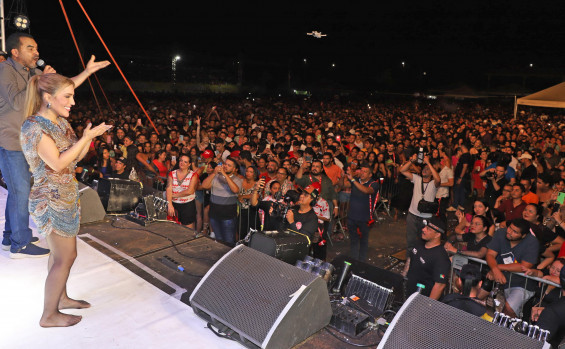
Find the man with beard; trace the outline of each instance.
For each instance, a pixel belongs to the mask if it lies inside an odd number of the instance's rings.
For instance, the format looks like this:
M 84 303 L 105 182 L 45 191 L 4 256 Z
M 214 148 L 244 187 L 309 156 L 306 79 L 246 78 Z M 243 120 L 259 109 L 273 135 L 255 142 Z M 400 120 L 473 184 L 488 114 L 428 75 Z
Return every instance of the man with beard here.
M 527 269 L 534 268 L 538 261 L 539 245 L 538 241 L 534 235 L 530 234 L 530 226 L 528 222 L 522 218 L 518 218 L 511 221 L 510 225 L 506 228 L 497 230 L 491 242 L 487 245 L 488 250 L 486 257 L 487 264 L 491 269 L 487 275 L 487 279 L 495 281 L 503 285 L 506 302 L 503 312 L 511 317 L 516 317 L 521 315 L 523 305 L 533 296 L 537 287 L 537 282 L 530 280 L 529 282 L 523 277 L 516 275 L 512 275 L 510 282 L 508 282 L 509 272 L 520 273 Z M 488 286 L 484 284 L 479 296 L 480 299 L 484 299 L 490 291 Z
M 211 189 L 210 202 L 210 224 L 217 240 L 223 241 L 233 244 L 235 241 L 235 237 L 237 214 L 237 197 L 243 181 L 237 174 L 235 169 L 239 166 L 235 159 L 228 157 L 223 165 L 218 165 L 213 173 L 208 176 L 203 182 L 201 186 L 203 190 Z
M 268 160 L 266 168 L 266 172 L 260 174 L 260 178 L 265 178 L 266 182 L 268 184 L 271 180 L 275 179 L 277 173 L 278 167 L 278 163 L 273 160 Z

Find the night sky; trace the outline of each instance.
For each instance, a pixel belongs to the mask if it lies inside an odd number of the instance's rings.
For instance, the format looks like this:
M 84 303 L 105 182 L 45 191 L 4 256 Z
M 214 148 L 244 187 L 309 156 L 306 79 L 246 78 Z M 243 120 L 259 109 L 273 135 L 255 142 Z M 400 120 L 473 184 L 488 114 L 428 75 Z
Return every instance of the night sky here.
M 486 72 L 541 73 L 562 74 L 565 49 L 565 5 L 561 2 L 469 1 L 459 3 L 451 1 L 394 1 L 387 3 L 374 1 L 361 3 L 304 1 L 300 2 L 231 2 L 83 0 L 83 4 L 120 64 L 135 56 L 145 56 L 168 65 L 172 57 L 178 54 L 183 57 L 182 63 L 191 65 L 221 64 L 225 68 L 241 60 L 252 77 L 254 70 L 282 81 L 288 69 L 306 81 L 330 81 L 352 86 L 369 86 L 393 78 L 403 79 L 406 84 L 421 85 L 423 78 L 436 87 L 465 83 L 480 86 L 486 80 Z M 58 0 L 28 1 L 27 8 L 31 23 L 31 33 L 37 38 L 42 56 L 49 62 L 60 62 L 66 67 L 76 65 L 77 58 Z M 84 52 L 106 56 L 75 0 L 67 0 L 64 3 Z M 305 34 L 313 30 L 323 31 L 328 37 L 317 40 Z M 12 0 L 6 0 L 5 11 L 8 16 Z

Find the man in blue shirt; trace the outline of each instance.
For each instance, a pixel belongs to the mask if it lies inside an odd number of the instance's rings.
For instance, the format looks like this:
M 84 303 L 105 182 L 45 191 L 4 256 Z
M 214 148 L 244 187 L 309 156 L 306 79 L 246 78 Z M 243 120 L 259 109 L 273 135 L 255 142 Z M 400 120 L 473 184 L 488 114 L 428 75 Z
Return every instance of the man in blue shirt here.
M 347 217 L 347 224 L 351 242 L 349 255 L 352 257 L 361 261 L 365 261 L 367 256 L 369 232 L 372 219 L 372 212 L 375 206 L 379 186 L 377 182 L 372 180 L 372 173 L 370 165 L 367 162 L 360 165 L 360 175 L 359 180 L 354 179 L 350 170 L 347 174 L 348 181 L 345 183 L 345 187 L 351 187 L 350 205 Z

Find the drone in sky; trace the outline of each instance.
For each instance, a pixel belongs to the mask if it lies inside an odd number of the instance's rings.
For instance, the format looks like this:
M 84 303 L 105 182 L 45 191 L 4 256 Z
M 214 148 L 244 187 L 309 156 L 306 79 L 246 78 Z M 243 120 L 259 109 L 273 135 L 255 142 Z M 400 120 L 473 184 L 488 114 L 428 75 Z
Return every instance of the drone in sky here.
M 317 31 L 313 31 L 309 33 L 306 34 L 312 36 L 315 38 L 320 39 L 323 37 L 326 37 L 327 35 L 328 34 L 324 34 L 321 32 Z

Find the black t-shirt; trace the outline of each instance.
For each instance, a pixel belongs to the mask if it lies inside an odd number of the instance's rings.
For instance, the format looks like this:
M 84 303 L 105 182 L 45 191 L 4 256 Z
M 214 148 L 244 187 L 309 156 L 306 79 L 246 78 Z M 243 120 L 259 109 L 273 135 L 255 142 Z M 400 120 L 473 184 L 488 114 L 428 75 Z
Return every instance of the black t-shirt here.
M 304 213 L 299 213 L 298 209 L 293 209 L 294 215 L 294 223 L 288 225 L 289 230 L 294 230 L 299 232 L 299 233 L 307 235 L 312 238 L 318 227 L 318 219 L 313 209 L 311 209 Z
M 274 202 L 270 201 L 259 201 L 257 208 L 264 211 L 264 218 L 262 231 L 267 231 L 277 230 L 281 231 L 284 230 L 283 221 L 284 217 L 280 215 L 273 215 L 269 214 L 270 209 Z
M 521 175 L 520 179 L 529 179 L 527 180 L 536 179 L 537 177 L 537 170 L 535 166 L 534 165 L 530 165 L 524 169 Z
M 499 186 L 499 190 L 495 189 L 491 179 L 486 179 L 487 185 L 485 191 L 485 197 L 491 208 L 492 206 L 493 208 L 497 198 L 501 195 L 502 195 L 503 188 L 508 182 L 508 181 L 503 175 L 503 177 L 496 181 L 497 185 Z
M 129 172 L 126 168 L 122 174 L 118 174 L 117 172 L 113 172 L 110 176 L 111 178 L 128 179 L 129 179 L 130 171 Z
M 540 225 L 530 223 L 531 230 L 532 230 L 539 243 L 540 255 L 545 250 L 549 243 L 556 239 L 558 236 L 557 232 L 551 230 L 545 226 L 540 224 Z
M 460 176 L 461 178 L 461 173 L 463 169 L 463 165 L 467 163 L 467 168 L 465 173 L 463 177 L 463 179 L 469 179 L 470 177 L 470 172 L 472 168 L 473 164 L 472 163 L 471 155 L 467 152 L 462 154 L 457 163 L 457 165 L 454 172 L 454 177 L 456 181 Z
M 486 307 L 469 297 L 461 294 L 449 294 L 444 297 L 441 301 L 444 303 L 479 317 L 483 315 L 486 311 Z
M 421 291 L 423 295 L 429 296 L 433 287 L 436 282 L 446 284 L 449 275 L 451 264 L 448 255 L 443 246 L 443 244 L 427 249 L 422 241 L 409 251 L 410 264 L 407 276 L 406 295 L 408 296 L 417 291 L 417 283 L 425 285 L 425 289 Z
M 466 242 L 466 249 L 464 250 L 471 251 L 480 251 L 482 247 L 487 247 L 487 244 L 492 240 L 491 236 L 487 235 L 478 242 L 476 242 L 475 238 L 475 234 L 471 233 L 467 233 L 463 235 L 463 241 Z

